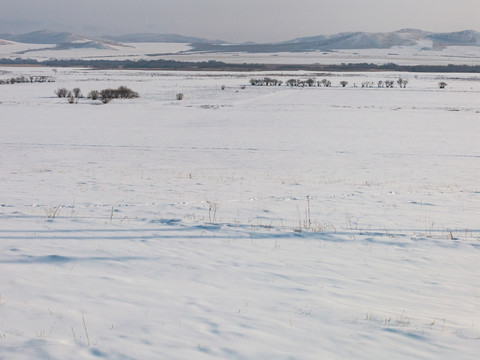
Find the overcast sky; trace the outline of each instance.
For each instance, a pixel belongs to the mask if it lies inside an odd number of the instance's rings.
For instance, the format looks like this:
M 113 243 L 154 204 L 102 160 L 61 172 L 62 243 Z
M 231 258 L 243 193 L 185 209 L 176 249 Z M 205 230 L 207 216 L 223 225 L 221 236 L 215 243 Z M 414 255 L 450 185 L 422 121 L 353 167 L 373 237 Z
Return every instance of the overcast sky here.
M 470 29 L 480 31 L 480 0 L 72 0 L 0 0 L 0 32 L 20 33 L 43 29 L 64 30 L 88 35 L 117 34 L 141 32 L 172 33 L 238 42 L 249 41 L 263 42 L 288 40 L 298 37 L 352 31 L 380 32 L 397 30 L 403 28 L 419 28 L 425 30 L 443 32 Z

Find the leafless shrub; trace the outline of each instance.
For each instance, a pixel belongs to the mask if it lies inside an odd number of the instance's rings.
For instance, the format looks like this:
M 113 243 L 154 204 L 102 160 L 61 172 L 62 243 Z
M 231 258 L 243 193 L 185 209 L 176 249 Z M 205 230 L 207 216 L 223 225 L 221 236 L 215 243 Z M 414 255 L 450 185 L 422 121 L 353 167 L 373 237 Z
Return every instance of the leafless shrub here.
M 215 202 L 207 201 L 208 208 L 208 212 L 209 222 L 213 224 L 216 224 L 217 222 L 217 212 L 219 207 L 219 203 L 217 202 Z
M 327 79 L 322 79 L 321 81 L 322 85 L 326 87 L 330 87 L 331 85 L 331 81 L 330 81 Z
M 346 87 L 346 86 L 348 83 L 348 81 L 341 81 L 340 83 L 342 87 Z
M 105 104 L 109 103 L 114 97 L 112 89 L 104 89 L 100 91 L 100 93 L 101 101 Z
M 75 88 L 71 91 L 73 92 L 73 96 L 78 99 L 78 98 L 82 98 L 83 96 L 83 95 L 80 88 Z
M 119 88 L 115 89 L 104 89 L 100 91 L 100 95 L 102 102 L 107 103 L 111 101 L 113 99 L 125 99 L 138 98 L 139 94 L 129 88 L 124 86 L 120 86 Z M 92 93 L 91 91 L 91 95 L 96 95 L 98 96 L 98 94 Z
M 298 80 L 296 79 L 289 79 L 286 83 L 286 85 L 293 87 L 294 86 L 298 86 Z
M 439 82 L 438 85 L 440 89 L 444 89 L 447 85 L 447 83 L 443 81 L 441 82 Z
M 114 95 L 113 89 L 104 89 L 100 91 L 100 93 L 101 101 L 105 104 L 109 103 L 115 96 Z
M 400 77 L 397 81 L 397 85 L 398 84 L 400 88 L 406 88 L 407 83 L 408 85 L 408 80 L 401 78 Z
M 139 94 L 131 89 L 125 86 L 120 86 L 118 89 L 114 90 L 113 91 L 114 97 L 117 98 L 127 99 L 138 98 L 139 96 Z
M 394 85 L 394 81 L 392 80 L 385 80 L 384 83 L 386 88 L 393 88 Z
M 54 92 L 57 97 L 62 98 L 67 97 L 69 91 L 65 88 L 60 88 L 54 91 Z
M 90 99 L 95 100 L 97 100 L 100 96 L 100 92 L 97 90 L 94 90 L 90 91 L 90 92 L 87 97 Z
M 364 88 L 373 88 L 375 84 L 373 83 L 375 82 L 365 81 L 361 83 L 361 87 Z

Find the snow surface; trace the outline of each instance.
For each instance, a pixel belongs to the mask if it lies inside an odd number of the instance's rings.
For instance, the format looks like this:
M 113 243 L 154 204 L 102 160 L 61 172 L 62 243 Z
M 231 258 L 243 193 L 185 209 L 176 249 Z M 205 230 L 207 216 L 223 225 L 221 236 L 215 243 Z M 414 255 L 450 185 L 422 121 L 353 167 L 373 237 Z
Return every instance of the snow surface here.
M 399 46 L 386 49 L 353 49 L 337 50 L 329 52 L 323 51 L 302 52 L 256 53 L 223 52 L 219 53 L 212 52 L 188 51 L 193 48 L 188 44 L 182 43 L 123 43 L 124 46 L 108 45 L 110 49 L 82 48 L 61 50 L 55 49 L 55 45 L 47 45 L 12 43 L 0 46 L 0 58 L 20 59 L 35 59 L 39 62 L 54 59 L 117 60 L 153 60 L 160 59 L 197 62 L 214 60 L 229 63 L 305 64 L 371 63 L 376 64 L 394 63 L 401 65 L 444 65 L 453 64 L 478 65 L 480 58 L 480 46 L 452 46 L 441 49 L 432 49 L 433 41 L 422 41 L 416 46 Z
M 470 46 L 457 46 L 447 47 L 439 50 L 425 49 L 420 46 L 400 46 L 387 49 L 345 49 L 332 51 L 290 52 L 268 53 L 244 53 L 228 52 L 214 53 L 190 52 L 179 54 L 174 54 L 158 57 L 164 59 L 182 61 L 205 61 L 214 60 L 232 63 L 299 64 L 321 64 L 326 65 L 347 63 L 371 63 L 380 65 L 382 64 L 393 63 L 401 65 L 446 65 L 450 64 L 465 65 L 478 65 L 480 58 L 480 47 Z
M 480 141 L 480 78 L 471 74 L 428 74 L 360 73 L 310 74 L 301 72 L 268 74 L 124 71 L 97 71 L 76 69 L 20 68 L 0 68 L 0 76 L 53 75 L 57 83 L 0 85 L 0 359 L 477 359 L 480 347 Z M 84 99 L 73 105 L 53 96 L 57 87 L 79 87 L 84 91 L 125 85 L 140 93 L 139 100 L 115 100 L 107 105 Z M 316 77 L 331 79 L 333 88 L 254 87 L 247 85 L 250 77 L 267 76 L 280 79 Z M 352 84 L 402 76 L 410 81 L 406 89 L 354 88 Z M 437 89 L 439 80 L 449 83 L 445 90 Z M 177 92 L 184 93 L 184 101 L 174 100 Z M 341 80 L 350 81 L 346 89 L 338 85 Z

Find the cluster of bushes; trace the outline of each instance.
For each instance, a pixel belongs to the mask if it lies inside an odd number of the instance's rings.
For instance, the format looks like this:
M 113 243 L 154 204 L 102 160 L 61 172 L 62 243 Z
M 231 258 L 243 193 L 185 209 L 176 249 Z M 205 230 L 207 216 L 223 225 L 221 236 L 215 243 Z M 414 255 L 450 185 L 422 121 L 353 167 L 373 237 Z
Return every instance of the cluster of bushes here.
M 13 77 L 8 79 L 4 79 L 4 80 L 0 79 L 0 84 L 7 84 L 26 83 L 40 83 L 51 82 L 55 82 L 55 81 L 52 77 L 46 76 L 21 76 L 19 77 Z
M 105 89 L 100 91 L 100 94 L 102 98 L 118 99 L 127 99 L 138 98 L 139 94 L 129 88 L 124 86 L 120 86 L 119 88 L 115 89 Z
M 382 81 L 384 80 L 379 80 L 376 84 L 373 82 L 368 81 L 364 82 L 361 83 L 361 87 L 372 88 L 376 86 L 379 88 L 393 88 L 394 86 L 395 81 L 393 80 L 388 80 Z M 396 82 L 399 86 L 401 88 L 405 88 L 409 81 L 405 79 L 401 78 L 399 78 Z
M 312 78 L 310 78 L 306 80 L 296 79 L 291 79 L 287 80 L 285 84 L 292 87 L 311 87 L 315 86 L 320 87 L 332 87 L 332 82 L 327 79 L 323 79 L 319 81 Z M 371 81 L 365 81 L 361 83 L 361 88 L 371 88 L 375 87 L 382 88 L 393 88 L 395 81 L 393 80 L 381 80 L 376 83 Z M 261 79 L 254 78 L 250 79 L 250 84 L 256 86 L 280 86 L 284 82 L 266 77 Z M 400 77 L 396 82 L 400 88 L 406 88 L 409 81 Z M 340 81 L 340 85 L 345 88 L 348 84 L 348 81 Z M 353 87 L 358 87 L 355 83 Z
M 286 83 L 287 86 L 294 87 L 309 87 L 316 86 L 320 87 L 322 86 L 327 87 L 331 87 L 332 84 L 330 80 L 324 79 L 320 81 L 318 81 L 314 80 L 316 79 L 310 78 L 306 80 L 294 79 L 289 79 Z
M 388 80 L 382 81 L 384 80 L 380 80 L 376 83 L 372 81 L 365 81 L 361 83 L 361 87 L 364 88 L 372 88 L 376 87 L 381 88 L 393 88 L 394 86 L 394 81 L 392 80 Z M 406 81 L 407 83 L 409 82 L 407 81 Z
M 250 79 L 250 84 L 254 86 L 280 86 L 283 82 L 276 79 L 274 79 L 267 77 L 263 77 L 265 78 L 257 78 L 259 79 L 254 78 Z
M 314 78 L 310 78 L 306 80 L 296 79 L 289 79 L 286 83 L 287 86 L 296 87 L 306 87 L 319 86 L 330 87 L 332 84 L 330 80 L 324 79 L 320 81 L 316 81 Z M 254 86 L 281 86 L 283 83 L 283 81 L 266 77 L 262 78 L 254 78 L 250 79 L 250 84 Z
M 394 86 L 394 81 L 392 80 L 387 80 L 383 81 L 382 80 L 378 81 L 378 87 L 380 88 L 384 87 L 389 88 L 393 88 Z M 405 85 L 406 87 L 406 84 Z
M 361 83 L 361 87 L 364 88 L 371 88 L 375 87 L 375 83 L 370 81 L 365 81 Z
M 55 95 L 60 98 L 68 98 L 69 103 L 77 103 L 79 98 L 83 98 L 83 95 L 80 88 L 75 88 L 71 91 L 65 88 L 59 88 L 55 90 L 54 91 Z
M 292 87 L 310 87 L 315 86 L 322 87 L 320 86 L 327 87 L 331 87 L 332 85 L 331 81 L 327 79 L 323 79 L 319 81 L 312 78 L 306 80 L 296 79 L 290 79 L 286 81 L 285 85 Z M 250 79 L 250 84 L 254 86 L 279 86 L 283 84 L 283 81 L 267 77 L 258 79 L 254 78 Z M 345 87 L 348 82 L 341 82 L 342 86 Z
M 60 98 L 71 97 L 79 98 L 83 97 L 80 88 L 75 88 L 71 91 L 65 88 L 58 88 L 60 89 L 54 90 L 55 95 Z
M 94 90 L 90 91 L 86 98 L 94 100 L 101 100 L 104 104 L 109 103 L 113 99 L 127 99 L 138 98 L 139 94 L 131 89 L 125 86 L 121 86 L 116 89 L 109 89 L 111 88 L 100 90 L 102 91 Z M 54 91 L 56 96 L 60 98 L 68 98 L 69 103 L 77 103 L 79 98 L 84 98 L 80 88 L 75 88 L 71 91 L 65 88 L 60 88 Z

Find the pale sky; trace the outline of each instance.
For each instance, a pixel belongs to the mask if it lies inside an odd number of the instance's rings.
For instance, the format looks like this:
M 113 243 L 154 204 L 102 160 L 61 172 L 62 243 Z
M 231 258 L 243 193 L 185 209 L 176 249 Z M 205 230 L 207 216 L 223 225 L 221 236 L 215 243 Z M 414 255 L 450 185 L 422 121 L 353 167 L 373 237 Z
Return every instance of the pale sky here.
M 72 0 L 0 0 L 0 32 L 20 33 L 43 29 L 49 29 L 75 32 L 87 35 L 111 35 L 141 32 L 171 33 L 237 42 L 251 41 L 262 42 L 290 40 L 297 37 L 331 34 L 349 31 L 383 32 L 397 30 L 403 28 L 417 28 L 428 31 L 445 32 L 464 30 L 480 30 L 480 0 Z

